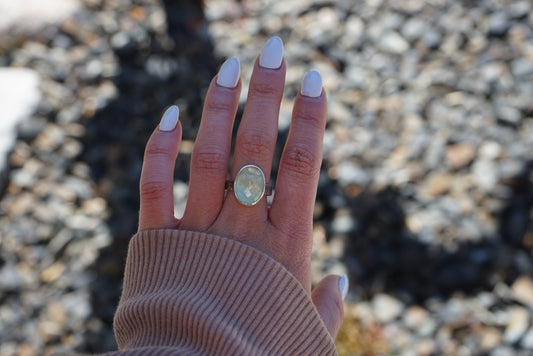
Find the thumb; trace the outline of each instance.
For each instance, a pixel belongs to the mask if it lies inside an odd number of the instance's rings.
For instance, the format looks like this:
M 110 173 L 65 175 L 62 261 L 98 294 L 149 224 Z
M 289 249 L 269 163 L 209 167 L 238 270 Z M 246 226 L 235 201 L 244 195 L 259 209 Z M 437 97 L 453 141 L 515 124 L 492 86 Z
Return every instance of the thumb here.
M 333 339 L 335 339 L 340 328 L 341 327 L 344 315 L 343 302 L 348 290 L 348 279 L 346 274 L 342 277 L 332 275 L 328 276 L 321 280 L 312 293 L 312 300 L 318 311 L 326 327 Z

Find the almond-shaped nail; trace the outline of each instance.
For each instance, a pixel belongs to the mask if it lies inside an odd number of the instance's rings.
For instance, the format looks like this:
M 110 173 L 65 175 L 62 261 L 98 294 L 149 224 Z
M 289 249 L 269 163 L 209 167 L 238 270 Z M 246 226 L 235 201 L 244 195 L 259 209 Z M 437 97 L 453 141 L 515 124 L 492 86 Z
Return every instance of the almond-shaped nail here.
M 339 290 L 341 294 L 343 301 L 346 297 L 348 292 L 349 286 L 349 281 L 346 273 L 339 279 L 338 286 Z
M 218 74 L 217 80 L 217 84 L 223 87 L 230 88 L 236 88 L 240 75 L 240 65 L 239 60 L 235 57 L 231 57 L 224 62 L 221 67 Z
M 322 90 L 322 79 L 320 73 L 316 70 L 310 70 L 304 77 L 302 82 L 301 91 L 301 95 L 309 97 L 320 97 Z
M 179 117 L 179 110 L 177 106 L 173 105 L 167 109 L 163 115 L 163 116 L 160 123 L 159 128 L 162 131 L 171 131 L 176 127 Z
M 278 36 L 274 36 L 268 40 L 264 46 L 260 55 L 259 61 L 259 65 L 264 68 L 272 69 L 276 69 L 280 67 L 282 62 L 283 56 L 283 44 L 282 40 Z

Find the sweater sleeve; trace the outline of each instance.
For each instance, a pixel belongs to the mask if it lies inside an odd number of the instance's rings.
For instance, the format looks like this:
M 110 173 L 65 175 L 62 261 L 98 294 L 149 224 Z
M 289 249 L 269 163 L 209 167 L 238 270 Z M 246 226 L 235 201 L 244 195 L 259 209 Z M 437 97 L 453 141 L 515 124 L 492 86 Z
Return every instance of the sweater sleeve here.
M 275 260 L 252 248 L 233 240 L 203 233 L 173 230 L 155 230 L 137 233 L 130 242 L 125 272 L 122 296 L 115 315 L 114 328 L 120 351 L 112 354 L 123 355 L 149 354 L 168 355 L 337 355 L 334 343 L 309 296 L 294 276 Z

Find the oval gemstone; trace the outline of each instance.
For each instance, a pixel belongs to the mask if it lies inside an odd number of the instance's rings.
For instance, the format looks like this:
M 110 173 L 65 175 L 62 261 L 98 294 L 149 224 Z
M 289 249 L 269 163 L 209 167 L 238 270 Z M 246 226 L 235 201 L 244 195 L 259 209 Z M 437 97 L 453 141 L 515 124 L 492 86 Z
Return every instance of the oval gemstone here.
M 241 168 L 236 177 L 234 183 L 234 192 L 239 202 L 245 205 L 254 205 L 263 197 L 265 190 L 265 178 L 263 172 L 256 166 L 252 165 L 248 165 Z

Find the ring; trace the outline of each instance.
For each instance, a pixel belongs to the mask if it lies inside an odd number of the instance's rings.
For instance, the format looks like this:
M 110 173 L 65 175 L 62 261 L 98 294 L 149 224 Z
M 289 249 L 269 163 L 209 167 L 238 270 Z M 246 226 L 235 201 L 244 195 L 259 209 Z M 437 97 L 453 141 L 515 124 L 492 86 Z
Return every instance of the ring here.
M 231 190 L 234 192 L 235 196 L 240 203 L 246 206 L 252 206 L 258 203 L 264 195 L 272 195 L 272 187 L 270 183 L 266 183 L 265 176 L 263 172 L 258 166 L 250 164 L 242 167 L 237 174 L 234 181 L 226 180 L 226 188 L 229 192 Z

